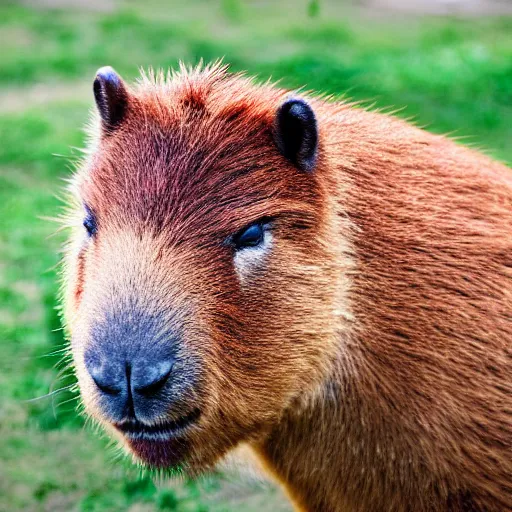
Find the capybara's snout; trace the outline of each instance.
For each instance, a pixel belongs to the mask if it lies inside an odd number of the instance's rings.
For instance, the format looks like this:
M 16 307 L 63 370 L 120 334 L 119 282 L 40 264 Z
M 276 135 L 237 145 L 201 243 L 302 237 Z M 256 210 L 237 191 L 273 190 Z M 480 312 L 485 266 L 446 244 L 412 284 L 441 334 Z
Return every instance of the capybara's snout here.
M 128 310 L 107 314 L 103 320 L 99 320 L 91 327 L 87 346 L 84 352 L 84 365 L 93 384 L 97 406 L 102 416 L 122 431 L 133 436 L 142 435 L 144 428 L 160 423 L 165 418 L 168 423 L 171 417 L 176 423 L 197 408 L 190 398 L 191 391 L 195 387 L 191 369 L 181 363 L 184 357 L 180 355 L 182 343 L 181 336 L 176 329 L 165 325 L 165 319 L 161 316 L 128 308 Z M 182 404 L 187 401 L 186 411 Z

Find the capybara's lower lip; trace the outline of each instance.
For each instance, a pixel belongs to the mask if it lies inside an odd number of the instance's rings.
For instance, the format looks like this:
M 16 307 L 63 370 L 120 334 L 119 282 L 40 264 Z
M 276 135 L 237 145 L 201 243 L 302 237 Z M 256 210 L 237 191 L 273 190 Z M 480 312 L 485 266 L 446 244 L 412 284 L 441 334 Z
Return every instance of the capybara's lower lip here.
M 175 420 L 149 425 L 133 419 L 122 421 L 113 425 L 129 439 L 134 440 L 163 441 L 171 439 L 183 434 L 185 430 L 199 419 L 200 414 L 200 410 L 196 408 L 188 414 Z

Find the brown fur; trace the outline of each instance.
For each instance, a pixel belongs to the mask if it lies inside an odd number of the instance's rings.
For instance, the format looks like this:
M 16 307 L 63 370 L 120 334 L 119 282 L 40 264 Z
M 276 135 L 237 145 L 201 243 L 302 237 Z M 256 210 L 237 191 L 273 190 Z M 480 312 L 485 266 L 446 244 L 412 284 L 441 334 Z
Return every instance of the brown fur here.
M 318 163 L 312 174 L 298 170 L 278 153 L 272 134 L 275 111 L 288 93 L 268 85 L 260 86 L 215 66 L 205 70 L 183 71 L 167 80 L 146 78 L 131 92 L 127 118 L 116 132 L 95 136 L 92 151 L 74 180 L 76 226 L 68 252 L 65 285 L 66 317 L 83 398 L 88 412 L 102 421 L 95 405 L 95 392 L 82 362 L 92 324 L 114 305 L 136 301 L 149 311 L 164 311 L 170 326 L 184 332 L 183 353 L 190 355 L 190 365 L 202 376 L 200 389 L 189 399 L 202 410 L 200 424 L 177 446 L 130 445 L 136 457 L 158 467 L 178 458 L 192 475 L 211 467 L 238 443 L 247 442 L 286 489 L 299 509 L 311 511 L 512 511 L 512 178 L 508 168 L 440 136 L 433 135 L 395 118 L 313 98 L 309 100 L 317 116 L 320 136 Z M 272 250 L 264 265 L 244 280 L 237 276 L 224 238 L 264 215 L 275 218 Z M 84 242 L 82 201 L 96 212 L 99 225 L 97 240 Z

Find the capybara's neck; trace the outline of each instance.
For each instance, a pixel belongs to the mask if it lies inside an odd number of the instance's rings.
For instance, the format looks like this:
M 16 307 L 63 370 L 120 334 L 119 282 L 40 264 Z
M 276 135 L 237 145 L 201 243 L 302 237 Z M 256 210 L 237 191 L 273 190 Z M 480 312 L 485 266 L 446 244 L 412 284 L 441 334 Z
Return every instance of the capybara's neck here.
M 435 425 L 431 436 L 415 432 L 413 422 L 422 420 L 408 417 L 407 411 L 397 409 L 395 404 L 383 401 L 381 395 L 393 394 L 393 389 L 383 389 L 383 384 L 369 374 L 340 376 L 325 383 L 323 390 L 299 410 L 296 403 L 256 449 L 266 468 L 286 489 L 297 510 L 307 512 L 331 512 L 448 511 L 479 510 L 475 496 L 461 488 L 458 482 L 453 480 L 450 469 L 433 447 L 442 448 L 441 438 L 435 443 L 436 430 Z
M 295 403 L 279 424 L 256 449 L 266 468 L 285 488 L 298 510 L 313 511 L 352 510 L 348 505 L 347 497 L 340 482 L 343 477 L 339 462 L 351 435 L 352 424 L 346 416 L 350 413 L 342 404 L 342 391 L 334 380 L 328 382 L 318 397 L 312 399 L 298 410 Z M 353 439 L 355 450 L 360 441 Z
M 393 479 L 421 473 L 421 461 L 402 446 L 407 440 L 401 440 L 399 429 L 390 411 L 383 410 L 377 398 L 378 389 L 362 391 L 357 375 L 349 373 L 363 371 L 363 367 L 348 369 L 344 364 L 344 369 L 339 368 L 334 372 L 338 375 L 328 379 L 314 397 L 300 399 L 301 404 L 294 403 L 282 420 L 256 449 L 269 472 L 284 485 L 298 510 L 323 512 L 338 511 L 401 510 L 400 497 Z M 428 510 L 420 502 L 417 510 Z M 419 482 L 415 476 L 412 481 Z

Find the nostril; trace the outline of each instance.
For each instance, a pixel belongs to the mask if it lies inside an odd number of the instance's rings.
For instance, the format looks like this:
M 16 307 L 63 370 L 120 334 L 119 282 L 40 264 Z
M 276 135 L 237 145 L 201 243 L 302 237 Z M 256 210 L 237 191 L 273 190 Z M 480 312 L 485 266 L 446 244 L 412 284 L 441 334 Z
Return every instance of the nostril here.
M 94 382 L 99 389 L 104 393 L 113 396 L 118 395 L 121 393 L 122 389 L 111 385 L 105 382 L 98 376 L 91 373 L 91 377 Z
M 164 367 L 159 370 L 161 370 L 157 376 L 151 375 L 152 379 L 148 382 L 134 382 L 134 390 L 139 394 L 148 397 L 154 395 L 158 392 L 164 387 L 170 376 L 172 372 L 173 368 L 173 364 L 170 363 Z
M 92 377 L 93 380 L 96 385 L 100 390 L 106 394 L 110 395 L 115 396 L 120 394 L 122 390 L 119 388 L 103 383 L 96 378 Z
M 119 374 L 119 370 L 121 367 L 106 358 L 102 353 L 97 350 L 87 350 L 84 356 L 84 360 L 85 366 L 90 376 L 97 388 L 105 394 L 113 396 L 121 394 L 125 386 L 123 382 L 123 376 Z

